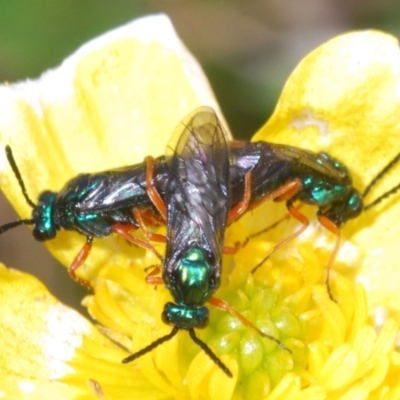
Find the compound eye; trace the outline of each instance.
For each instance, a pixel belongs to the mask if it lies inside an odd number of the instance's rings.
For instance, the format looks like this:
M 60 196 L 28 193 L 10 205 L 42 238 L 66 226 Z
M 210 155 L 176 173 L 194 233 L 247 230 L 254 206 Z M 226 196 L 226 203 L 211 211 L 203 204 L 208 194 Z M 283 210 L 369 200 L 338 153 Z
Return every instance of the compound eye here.
M 206 328 L 208 326 L 209 322 L 209 317 L 206 317 L 202 322 L 202 324 L 197 327 L 201 329 L 203 328 Z
M 170 321 L 168 315 L 168 313 L 165 309 L 162 313 L 161 317 L 163 322 L 168 325 L 170 324 Z
M 55 230 L 54 229 L 48 230 L 44 230 L 36 228 L 34 228 L 32 234 L 33 232 L 33 237 L 38 241 L 43 242 L 55 238 L 56 234 Z
M 55 238 L 56 234 L 56 227 L 53 220 L 53 212 L 54 204 L 56 197 L 56 193 L 47 191 L 42 193 L 39 197 L 38 205 L 33 209 L 32 218 L 34 222 L 33 236 L 37 240 L 42 242 L 48 240 Z

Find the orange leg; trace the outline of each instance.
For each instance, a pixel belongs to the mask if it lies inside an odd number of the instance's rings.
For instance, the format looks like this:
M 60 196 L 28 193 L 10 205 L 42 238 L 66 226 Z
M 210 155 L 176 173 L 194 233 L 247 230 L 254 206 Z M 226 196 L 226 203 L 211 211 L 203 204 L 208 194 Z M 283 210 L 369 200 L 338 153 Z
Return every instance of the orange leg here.
M 307 228 L 309 224 L 309 220 L 297 208 L 290 204 L 288 207 L 289 214 L 299 221 L 303 225 L 291 235 L 274 245 L 269 253 L 262 260 L 257 266 L 253 268 L 252 272 L 253 274 L 270 258 L 273 253 L 291 241 L 297 237 Z
M 327 289 L 330 299 L 336 302 L 332 295 L 329 282 L 330 276 L 330 271 L 331 269 L 337 254 L 340 248 L 341 238 L 341 233 L 339 227 L 326 217 L 324 216 L 319 216 L 319 222 L 327 229 L 336 235 L 336 241 L 334 249 L 328 261 L 326 269 L 327 270 L 325 283 L 327 287 Z
M 153 210 L 146 208 L 142 209 L 140 209 L 140 214 L 146 226 L 158 227 L 162 225 L 165 225 L 165 220 L 159 214 L 154 212 Z
M 147 226 L 143 220 L 142 211 L 138 209 L 134 209 L 133 212 L 135 219 L 139 225 L 139 226 L 142 230 L 144 234 L 149 240 L 161 243 L 165 243 L 167 238 L 163 235 L 157 234 L 152 233 L 148 231 Z
M 248 208 L 250 202 L 251 194 L 251 172 L 247 172 L 245 176 L 244 189 L 244 195 L 242 200 L 238 203 L 237 203 L 233 209 L 231 209 L 228 215 L 227 224 L 229 225 L 234 221 L 240 217 Z
M 233 307 L 226 302 L 220 299 L 212 297 L 207 302 L 221 310 L 230 312 L 238 318 L 244 325 L 253 329 L 259 333 L 263 337 L 265 337 L 275 342 L 284 350 L 291 352 L 291 350 L 286 347 L 282 342 L 270 335 L 266 334 L 259 329 Z M 159 268 L 155 268 L 146 278 L 146 282 L 150 284 L 156 284 L 154 285 L 164 284 L 162 277 L 158 276 L 153 276 L 160 272 Z
M 252 204 L 248 208 L 252 209 L 256 207 L 269 200 L 286 201 L 292 198 L 300 189 L 302 185 L 301 180 L 297 179 L 293 180 L 281 186 Z M 253 274 L 273 253 L 287 243 L 299 235 L 305 230 L 309 223 L 308 219 L 302 214 L 294 206 L 290 205 L 288 208 L 289 214 L 299 220 L 303 225 L 301 228 L 289 237 L 275 245 L 272 250 L 252 271 Z
M 207 301 L 211 304 L 221 310 L 228 311 L 234 315 L 246 326 L 255 330 L 263 337 L 265 337 L 277 343 L 281 349 L 285 350 L 291 353 L 291 350 L 286 347 L 282 342 L 270 335 L 264 333 L 253 324 L 233 307 L 226 302 L 220 299 L 212 297 Z
M 154 186 L 152 180 L 154 169 L 154 161 L 152 156 L 146 157 L 147 166 L 146 183 L 148 195 L 165 221 L 167 217 L 166 207 L 164 202 L 160 195 Z M 229 213 L 228 218 L 228 225 L 244 213 L 248 207 L 251 195 L 251 172 L 248 172 L 245 176 L 245 184 L 243 200 L 236 205 Z M 162 243 L 166 243 L 166 238 L 164 235 L 154 234 L 148 231 L 141 215 L 142 211 L 138 210 L 134 210 L 134 214 L 135 218 L 146 237 L 150 240 Z M 224 253 L 229 254 L 234 254 L 240 249 L 240 243 L 235 243 L 234 247 L 224 247 Z
M 112 228 L 113 232 L 117 233 L 129 242 L 135 244 L 152 252 L 164 263 L 164 259 L 150 243 L 146 241 L 133 236 L 128 232 L 133 229 L 131 225 L 116 224 L 112 226 Z
M 152 266 L 148 268 L 153 268 L 153 269 L 146 277 L 146 283 L 154 285 L 157 285 L 164 284 L 162 277 L 160 275 L 161 271 L 160 266 Z
M 154 167 L 154 160 L 151 156 L 147 156 L 146 159 L 147 164 L 146 181 L 147 191 L 150 198 L 162 217 L 166 222 L 167 216 L 166 207 L 164 202 L 160 195 L 152 183 Z
M 155 276 L 160 274 L 161 273 L 161 269 L 159 265 L 153 265 L 148 267 L 147 268 L 146 266 L 145 271 L 149 271 L 147 270 L 151 269 L 153 270 L 147 275 L 150 276 Z
M 161 276 L 153 276 L 150 274 L 146 276 L 146 283 L 154 285 L 160 285 L 164 284 L 164 282 Z
M 226 254 L 233 255 L 237 253 L 242 246 L 240 242 L 236 242 L 233 247 L 231 246 L 224 246 L 223 249 L 223 253 Z
M 89 289 L 93 288 L 92 287 L 89 281 L 85 279 L 81 278 L 76 275 L 76 271 L 84 262 L 88 256 L 92 247 L 93 237 L 91 236 L 87 236 L 86 242 L 85 244 L 79 252 L 71 264 L 68 269 L 68 271 L 70 275 L 75 281 L 88 288 Z
M 136 220 L 148 240 L 150 240 L 162 243 L 166 243 L 166 236 L 152 233 L 147 230 L 147 227 L 143 220 L 140 209 L 135 209 L 133 212 Z M 149 267 L 153 269 L 146 277 L 146 282 L 150 284 L 156 285 L 163 284 L 162 278 L 155 275 L 159 275 L 161 271 L 159 266 L 153 266 Z M 151 246 L 149 242 L 149 246 Z M 162 258 L 158 257 L 162 260 Z
M 146 283 L 148 283 L 150 285 L 162 285 L 165 283 L 160 275 L 161 273 L 161 269 L 159 265 L 153 265 L 150 267 L 148 267 L 144 270 L 146 271 L 151 268 L 154 269 L 146 275 Z
M 301 180 L 294 180 L 263 197 L 263 198 L 249 206 L 250 202 L 251 194 L 251 172 L 248 172 L 245 176 L 245 184 L 243 200 L 240 202 L 229 212 L 227 225 L 229 225 L 234 221 L 242 216 L 247 209 L 252 209 L 262 204 L 263 202 L 276 199 L 280 201 L 288 199 L 292 197 L 300 189 L 301 185 Z M 234 247 L 226 246 L 224 248 L 224 254 L 236 254 L 236 252 L 248 242 L 248 240 L 243 244 L 235 243 Z
M 290 219 L 292 215 L 288 212 L 281 218 L 266 228 L 260 231 L 255 233 L 248 236 L 245 242 L 241 244 L 241 248 L 247 245 L 250 239 L 252 239 L 261 235 L 275 228 L 284 221 Z M 302 209 L 300 208 L 304 205 L 300 204 L 296 206 L 297 210 Z
M 253 209 L 259 206 L 265 202 L 270 200 L 283 201 L 291 199 L 300 189 L 302 185 L 301 180 L 295 179 L 281 186 L 275 190 L 249 205 L 248 209 Z

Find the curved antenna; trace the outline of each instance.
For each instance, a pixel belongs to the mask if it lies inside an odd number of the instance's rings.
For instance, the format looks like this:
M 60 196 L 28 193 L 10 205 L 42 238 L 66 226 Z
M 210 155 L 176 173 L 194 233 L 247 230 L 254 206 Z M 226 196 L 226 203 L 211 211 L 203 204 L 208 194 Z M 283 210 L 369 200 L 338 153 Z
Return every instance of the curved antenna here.
M 231 378 L 234 377 L 232 373 L 228 368 L 212 351 L 207 345 L 207 344 L 200 340 L 195 334 L 195 332 L 193 328 L 192 328 L 188 330 L 188 331 L 191 338 L 194 342 L 196 344 L 207 354 L 210 358 L 227 376 Z
M 10 165 L 22 191 L 22 193 L 27 202 L 32 208 L 36 207 L 35 203 L 29 198 L 26 188 L 19 170 L 16 163 L 10 146 L 7 145 L 5 149 L 7 158 Z
M 170 333 L 166 335 L 161 337 L 142 349 L 135 353 L 129 356 L 122 360 L 122 363 L 128 363 L 135 360 L 136 359 L 153 350 L 157 347 L 165 342 L 170 340 L 178 333 L 179 329 L 176 325 L 174 327 Z
M 179 330 L 178 326 L 174 326 L 171 332 L 168 334 L 159 338 L 146 347 L 131 355 L 122 360 L 122 363 L 128 363 L 150 352 L 163 343 L 172 339 L 176 335 Z M 196 336 L 193 328 L 188 329 L 189 334 L 192 339 L 211 359 L 228 377 L 233 377 L 233 375 L 226 365 L 217 357 L 207 345 Z
M 400 161 L 400 152 L 375 176 L 367 187 L 362 195 L 363 198 L 368 194 L 373 186 L 381 179 L 382 179 L 385 174 Z M 394 187 L 386 192 L 364 207 L 365 212 L 378 204 L 383 200 L 389 197 L 397 192 L 400 188 L 400 183 Z
M 364 207 L 365 212 L 379 203 L 386 198 L 387 198 L 396 193 L 400 188 L 400 184 L 398 184 L 398 185 L 388 191 L 380 196 L 371 203 Z
M 362 197 L 364 197 L 369 193 L 372 188 L 393 166 L 399 162 L 400 158 L 400 153 L 399 153 L 375 176 L 363 192 Z M 375 201 L 365 208 L 366 209 L 372 207 L 372 204 L 378 204 L 376 203 L 378 199 L 375 200 Z M 386 194 L 387 194 L 393 190 L 392 188 L 392 190 L 381 196 L 380 195 L 380 199 L 378 202 L 382 200 Z M 394 192 L 389 194 L 393 194 L 395 191 Z
M 32 225 L 34 224 L 34 220 L 32 219 L 24 219 L 22 220 L 14 221 L 0 226 L 0 235 L 5 232 L 15 227 L 22 225 Z

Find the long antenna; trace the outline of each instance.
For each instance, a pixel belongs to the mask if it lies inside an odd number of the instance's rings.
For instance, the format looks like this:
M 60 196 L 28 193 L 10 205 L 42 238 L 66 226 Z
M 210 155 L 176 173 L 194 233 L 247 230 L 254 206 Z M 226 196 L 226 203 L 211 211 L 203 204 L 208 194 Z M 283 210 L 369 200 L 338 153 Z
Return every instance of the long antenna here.
M 36 207 L 35 203 L 29 198 L 26 188 L 19 170 L 16 163 L 10 146 L 7 145 L 5 149 L 7 158 L 17 180 L 22 191 L 22 193 L 25 198 L 27 202 L 32 208 Z
M 14 221 L 0 226 L 0 235 L 5 232 L 11 229 L 20 225 L 32 225 L 34 224 L 34 220 L 32 219 L 21 219 L 23 220 Z
M 386 198 L 387 198 L 396 193 L 400 188 L 400 184 L 398 184 L 398 185 L 388 191 L 380 196 L 371 203 L 364 207 L 365 212 L 379 203 Z
M 146 347 L 131 355 L 122 360 L 122 363 L 128 363 L 135 360 L 140 357 L 150 352 L 163 343 L 172 339 L 176 335 L 179 330 L 178 326 L 174 326 L 171 332 L 168 334 L 159 338 Z M 192 339 L 211 359 L 228 377 L 233 377 L 233 375 L 226 365 L 217 357 L 207 345 L 196 336 L 193 328 L 188 330 L 189 334 Z
M 153 350 L 157 347 L 165 342 L 170 340 L 178 333 L 179 329 L 176 325 L 174 327 L 170 333 L 166 335 L 161 337 L 153 342 L 149 345 L 137 352 L 129 356 L 122 360 L 122 363 L 128 363 L 135 360 L 136 359 Z
M 400 158 L 400 153 L 399 153 L 375 176 L 363 192 L 362 197 L 364 197 L 369 193 L 372 188 L 393 166 L 399 162 Z M 372 205 L 368 205 L 370 206 L 365 207 L 365 209 L 369 209 Z M 370 204 L 377 204 L 376 202 L 377 200 Z M 381 196 L 380 197 L 384 198 L 385 194 Z M 391 193 L 392 194 L 395 192 Z
M 211 359 L 228 377 L 232 378 L 233 376 L 232 372 L 231 372 L 225 364 L 217 357 L 207 345 L 207 344 L 200 340 L 195 334 L 195 332 L 193 328 L 192 328 L 188 330 L 190 336 L 196 345 L 197 344 Z
M 384 175 L 400 161 L 400 152 L 375 176 L 367 187 L 361 197 L 365 197 L 376 183 L 383 178 Z M 400 184 L 396 185 L 396 186 L 384 193 L 369 204 L 364 207 L 365 212 L 378 204 L 383 200 L 389 197 L 397 192 L 400 188 Z

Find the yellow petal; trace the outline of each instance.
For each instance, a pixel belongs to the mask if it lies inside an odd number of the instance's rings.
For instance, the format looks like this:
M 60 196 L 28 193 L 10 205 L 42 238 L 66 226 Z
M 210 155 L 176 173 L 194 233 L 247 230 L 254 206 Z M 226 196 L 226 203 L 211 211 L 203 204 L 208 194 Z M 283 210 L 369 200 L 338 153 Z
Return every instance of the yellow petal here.
M 132 396 L 136 393 L 146 393 L 158 398 L 162 398 L 161 393 L 138 372 L 124 366 L 120 361 L 128 354 L 99 333 L 87 320 L 52 297 L 41 283 L 31 276 L 0 265 L 0 333 L 2 345 L 0 355 L 1 374 L 0 379 L 0 398 L 42 400 L 50 395 L 55 399 L 95 399 L 94 390 L 95 386 L 104 393 L 108 400 L 125 398 L 128 387 Z
M 253 140 L 264 140 L 288 144 L 317 151 L 326 151 L 349 166 L 354 182 L 354 186 L 362 192 L 375 175 L 400 151 L 399 141 L 400 135 L 400 51 L 397 39 L 387 34 L 376 31 L 365 31 L 345 34 L 331 40 L 314 51 L 299 64 L 287 82 L 273 116 L 255 136 Z M 383 306 L 400 321 L 400 292 L 397 285 L 400 280 L 400 270 L 397 257 L 400 232 L 400 205 L 399 196 L 395 195 L 375 208 L 366 212 L 356 220 L 349 221 L 343 233 L 356 247 L 344 246 L 337 260 L 353 267 L 361 266 L 358 278 L 366 287 L 371 307 Z M 366 198 L 366 204 L 400 182 L 399 166 L 386 176 Z
M 248 272 L 272 245 L 268 243 L 262 246 L 255 241 L 235 257 L 236 268 L 232 271 L 227 268 L 218 296 L 228 301 L 265 332 L 281 339 L 287 349 L 279 348 L 275 341 L 261 336 L 232 316 L 213 310 L 210 315 L 210 327 L 198 335 L 232 371 L 235 377 L 230 379 L 182 332 L 168 342 L 130 364 L 122 366 L 120 362 L 127 354 L 122 348 L 127 345 L 134 352 L 170 331 L 159 318 L 163 306 L 171 297 L 165 288 L 150 289 L 145 283 L 143 268 L 153 263 L 142 251 L 139 258 L 126 261 L 125 252 L 133 253 L 125 243 L 111 242 L 109 249 L 105 244 L 91 260 L 102 268 L 94 288 L 96 293 L 85 300 L 91 314 L 107 328 L 100 328 L 112 341 L 107 340 L 86 322 L 87 331 L 68 331 L 68 337 L 77 338 L 59 357 L 71 370 L 57 378 L 62 390 L 71 390 L 70 398 L 78 395 L 82 398 L 200 398 L 264 398 L 311 399 L 365 397 L 375 394 L 380 398 L 385 394 L 398 392 L 397 381 L 400 363 L 393 349 L 397 324 L 389 318 L 378 337 L 368 323 L 366 299 L 362 289 L 339 275 L 332 284 L 339 303 L 332 302 L 325 291 L 323 267 L 327 252 L 325 248 L 315 251 L 310 243 L 298 246 L 296 255 L 273 257 L 254 277 Z M 72 94 L 58 97 L 52 90 L 50 95 L 37 89 L 43 119 L 17 97 L 12 111 L 19 110 L 21 121 L 35 134 L 48 135 L 60 131 L 59 148 L 67 147 L 66 168 L 55 166 L 59 173 L 73 173 L 80 156 L 76 153 L 68 155 L 73 147 L 67 143 L 68 122 L 85 149 L 84 163 L 90 171 L 103 161 L 97 155 L 104 151 L 104 163 L 120 162 L 125 149 L 111 151 L 109 133 L 129 124 L 131 131 L 138 129 L 138 142 L 133 144 L 132 163 L 153 139 L 144 137 L 142 128 L 164 133 L 154 143 L 155 152 L 165 133 L 163 126 L 170 115 L 161 111 L 172 107 L 172 103 L 164 104 L 166 97 L 160 96 L 160 109 L 148 111 L 147 96 L 140 97 L 142 103 L 136 105 L 131 86 L 131 70 L 158 69 L 158 64 L 147 63 L 129 53 L 131 46 L 140 48 L 139 53 L 149 51 L 148 60 L 157 54 L 175 71 L 176 62 L 169 60 L 175 54 L 156 43 L 125 38 L 117 44 L 111 39 L 103 46 L 88 46 L 72 69 Z M 341 96 L 334 86 L 332 99 L 323 99 L 319 86 L 308 94 L 304 84 L 308 78 L 314 84 L 325 80 L 314 74 L 328 63 L 320 61 L 327 53 L 333 65 L 339 68 L 337 58 L 344 49 L 331 41 L 302 63 L 307 67 L 294 89 L 287 85 L 277 113 L 264 129 L 266 136 L 280 129 L 282 136 L 310 132 L 310 146 L 331 144 L 330 135 L 320 135 L 325 126 L 332 127 L 323 109 L 329 110 Z M 29 324 L 13 322 L 27 313 L 34 329 L 28 332 L 36 342 L 40 332 L 51 332 L 50 336 L 65 342 L 64 336 L 41 324 L 41 309 L 18 310 L 18 304 L 32 304 L 32 285 L 26 284 L 28 301 L 19 299 L 24 293 L 22 287 L 13 288 L 7 281 L 0 286 L 5 299 L 3 331 L 18 332 L 12 327 Z M 25 341 L 28 345 L 27 354 L 38 354 L 46 363 L 28 365 L 27 371 L 35 367 L 39 374 L 49 372 L 48 362 L 40 345 L 37 349 L 24 336 L 14 336 L 14 349 L 22 350 Z M 321 111 L 321 119 L 308 125 L 308 114 L 293 119 L 294 111 L 308 108 L 315 91 L 317 100 L 315 110 Z M 60 236 L 66 243 L 55 242 L 67 264 L 73 258 L 69 249 L 73 242 L 65 234 Z M 27 156 L 29 136 L 23 136 L 23 168 L 32 170 L 33 160 Z M 150 94 L 158 93 L 155 82 L 159 76 L 155 75 L 144 83 Z M 350 140 L 339 140 L 337 146 L 332 144 L 332 154 L 346 147 Z M 140 120 L 142 114 L 126 114 L 142 106 L 151 116 Z M 337 115 L 345 130 L 350 127 L 344 111 Z M 54 174 L 43 167 L 45 183 L 56 180 Z M 115 138 L 116 147 L 128 144 L 121 135 Z M 17 358 L 15 354 L 5 352 L 4 364 Z M 111 253 L 114 257 L 105 267 L 100 263 L 102 255 L 107 261 Z M 179 108 L 183 109 L 189 101 L 182 94 Z M 46 152 L 35 142 L 37 158 Z M 6 134 L 13 147 L 19 136 Z M 8 386 L 14 391 L 20 389 L 17 380 Z M 92 137 L 91 133 L 96 131 L 108 138 Z M 127 69 L 117 60 L 129 60 Z M 339 138 L 342 131 L 332 123 Z M 118 119 L 107 119 L 108 114 L 117 115 Z M 344 363 L 345 374 L 337 373 Z M 49 135 L 43 148 L 50 147 Z M 350 238 L 352 232 L 349 228 L 345 234 Z M 284 96 L 290 88 L 292 96 Z M 14 196 L 18 192 L 13 181 Z M 127 98 L 120 102 L 120 94 Z M 91 150 L 98 152 L 91 158 Z M 356 182 L 365 182 L 358 176 Z
M 79 173 L 98 171 L 141 162 L 146 155 L 158 156 L 164 153 L 170 137 L 181 119 L 199 105 L 209 105 L 218 110 L 218 106 L 200 66 L 180 41 L 167 17 L 160 15 L 139 19 L 103 35 L 85 44 L 58 67 L 45 73 L 36 80 L 0 86 L 0 175 L 1 187 L 22 218 L 29 218 L 31 211 L 22 194 L 5 156 L 4 147 L 10 144 L 30 196 L 34 202 L 43 190 L 59 191 L 67 180 Z M 107 263 L 110 254 L 125 251 L 131 255 L 136 253 L 116 240 L 105 239 L 99 247 L 95 239 L 95 247 L 81 270 L 83 276 L 90 271 L 95 274 L 96 268 Z M 57 258 L 66 265 L 70 264 L 84 243 L 84 238 L 73 233 L 63 233 L 47 244 Z

